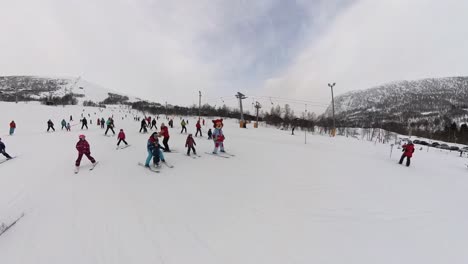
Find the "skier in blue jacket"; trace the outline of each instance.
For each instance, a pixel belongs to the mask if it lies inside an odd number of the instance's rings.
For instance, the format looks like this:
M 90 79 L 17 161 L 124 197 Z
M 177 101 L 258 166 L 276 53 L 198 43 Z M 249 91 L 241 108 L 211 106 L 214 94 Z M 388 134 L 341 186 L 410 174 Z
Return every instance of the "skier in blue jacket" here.
M 159 166 L 159 161 L 165 162 L 165 159 L 161 149 L 165 149 L 159 144 L 158 133 L 154 131 L 150 137 L 147 142 L 147 147 L 148 155 L 145 163 L 145 167 L 149 167 L 150 165 L 149 164 L 152 158 L 155 166 Z

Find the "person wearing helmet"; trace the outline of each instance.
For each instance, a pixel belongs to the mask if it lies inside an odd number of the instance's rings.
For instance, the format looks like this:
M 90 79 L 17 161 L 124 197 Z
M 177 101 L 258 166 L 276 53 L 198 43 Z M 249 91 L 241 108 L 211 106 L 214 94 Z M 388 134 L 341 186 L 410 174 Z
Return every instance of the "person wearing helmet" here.
M 76 166 L 76 171 L 77 171 L 80 165 L 83 155 L 85 155 L 91 162 L 94 166 L 96 164 L 96 160 L 91 156 L 90 150 L 90 146 L 88 142 L 86 141 L 85 136 L 86 135 L 80 135 L 79 138 L 79 140 L 76 145 L 76 149 L 77 149 L 79 154 L 75 164 Z
M 4 155 L 7 159 L 8 160 L 13 158 L 7 153 L 6 152 L 5 150 L 6 148 L 5 144 L 1 141 L 1 137 L 0 140 L 0 153 Z
M 411 140 L 408 140 L 407 143 L 402 146 L 402 149 L 403 153 L 399 162 L 399 164 L 402 164 L 404 160 L 405 156 L 407 158 L 406 165 L 407 166 L 409 167 L 410 165 L 410 160 L 414 152 L 414 146 Z

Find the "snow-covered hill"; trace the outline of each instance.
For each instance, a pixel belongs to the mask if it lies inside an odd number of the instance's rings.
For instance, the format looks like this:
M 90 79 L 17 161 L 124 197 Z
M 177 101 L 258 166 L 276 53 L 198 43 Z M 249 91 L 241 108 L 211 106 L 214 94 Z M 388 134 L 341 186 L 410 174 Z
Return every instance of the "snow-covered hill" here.
M 410 168 L 396 164 L 400 154 L 395 147 L 390 159 L 390 145 L 377 144 L 346 137 L 332 137 L 309 134 L 304 145 L 304 134 L 297 131 L 294 137 L 289 132 L 267 127 L 240 129 L 234 119 L 225 121 L 226 149 L 237 156 L 230 158 L 221 158 L 204 153 L 212 150 L 212 141 L 195 137 L 200 158 L 194 159 L 184 156 L 186 134 L 180 134 L 179 118 L 175 119 L 169 143 L 178 153 L 166 154 L 166 159 L 174 165 L 173 170 L 164 166 L 159 174 L 150 172 L 136 164 L 145 160 L 147 134 L 138 134 L 139 122 L 133 120 L 134 112 L 121 105 L 104 109 L 75 106 L 47 107 L 34 102 L 17 104 L 0 102 L 0 134 L 10 154 L 19 156 L 0 165 L 0 222 L 9 222 L 24 213 L 24 217 L 12 228 L 0 236 L 0 264 L 147 264 L 224 263 L 241 264 L 327 263 L 332 264 L 467 263 L 468 219 L 466 187 L 468 183 L 466 159 L 459 158 L 457 153 L 434 149 L 416 149 Z M 84 158 L 81 172 L 75 176 L 73 171 L 76 155 L 75 145 L 80 133 L 86 134 L 93 156 L 100 162 L 94 171 L 89 171 L 89 162 Z M 124 129 L 131 147 L 116 151 L 116 138 L 103 136 L 104 131 L 95 124 L 97 118 L 113 115 L 118 129 Z M 55 133 L 46 133 L 46 120 L 51 119 L 57 124 L 71 115 L 74 119 L 71 132 L 62 131 L 58 125 Z M 78 121 L 82 113 L 94 122 L 87 131 L 80 130 Z M 8 136 L 8 122 L 16 120 L 17 130 L 14 136 Z M 189 132 L 195 132 L 195 118 L 189 118 Z M 211 121 L 207 120 L 207 126 L 203 127 L 204 137 Z
M 61 97 L 70 94 L 74 94 L 80 105 L 85 101 L 92 101 L 96 103 L 102 102 L 112 94 L 129 97 L 128 98 L 127 102 L 131 102 L 140 101 L 140 99 L 131 96 L 123 95 L 87 81 L 79 77 L 77 78 L 61 78 L 47 77 L 25 76 L 5 76 L 0 78 L 0 101 L 5 100 L 14 101 L 17 95 L 21 101 L 21 98 L 29 98 L 37 100 L 46 97 L 54 96 L 55 97 Z
M 366 90 L 350 92 L 335 97 L 335 113 L 340 119 L 347 120 L 368 121 L 374 119 L 405 122 L 409 118 L 447 115 L 450 119 L 468 113 L 463 108 L 468 108 L 468 77 L 450 77 L 448 78 L 436 78 L 413 81 L 402 81 L 390 83 Z M 330 105 L 324 115 L 331 116 L 332 111 Z

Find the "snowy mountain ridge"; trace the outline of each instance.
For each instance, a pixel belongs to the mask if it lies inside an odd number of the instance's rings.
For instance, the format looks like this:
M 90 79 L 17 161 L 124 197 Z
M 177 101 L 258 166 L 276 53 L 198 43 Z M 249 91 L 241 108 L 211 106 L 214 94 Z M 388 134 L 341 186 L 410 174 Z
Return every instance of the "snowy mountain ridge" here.
M 121 97 L 128 97 L 127 102 L 131 102 L 142 101 L 138 98 L 120 94 L 111 90 L 102 87 L 96 84 L 86 81 L 80 77 L 76 78 L 65 78 L 35 76 L 0 76 L 0 101 L 14 101 L 18 96 L 18 100 L 22 100 L 26 101 L 31 100 L 40 100 L 43 98 L 52 96 L 55 97 L 62 97 L 68 94 L 73 94 L 80 105 L 85 101 L 91 101 L 98 103 L 106 100 L 109 96 L 114 95 Z
M 411 118 L 416 118 L 426 116 L 440 116 L 445 115 L 452 118 L 466 114 L 465 108 L 467 108 L 468 94 L 468 77 L 449 77 L 445 78 L 432 78 L 410 81 L 399 81 L 381 85 L 370 89 L 350 92 L 335 97 L 335 113 L 341 120 L 369 121 L 369 119 L 377 119 L 389 121 L 405 121 Z M 332 115 L 331 104 L 323 115 L 329 117 Z

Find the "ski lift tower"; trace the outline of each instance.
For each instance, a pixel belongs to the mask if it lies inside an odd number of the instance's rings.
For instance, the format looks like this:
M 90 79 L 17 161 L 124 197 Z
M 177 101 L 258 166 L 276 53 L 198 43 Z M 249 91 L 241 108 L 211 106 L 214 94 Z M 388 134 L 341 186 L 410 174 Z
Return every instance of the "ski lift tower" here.
M 242 100 L 248 98 L 245 95 L 239 92 L 238 92 L 236 96 L 236 98 L 238 98 L 239 99 L 240 113 L 241 116 L 240 125 L 241 128 L 245 128 L 246 126 L 245 127 L 245 122 L 243 113 Z

